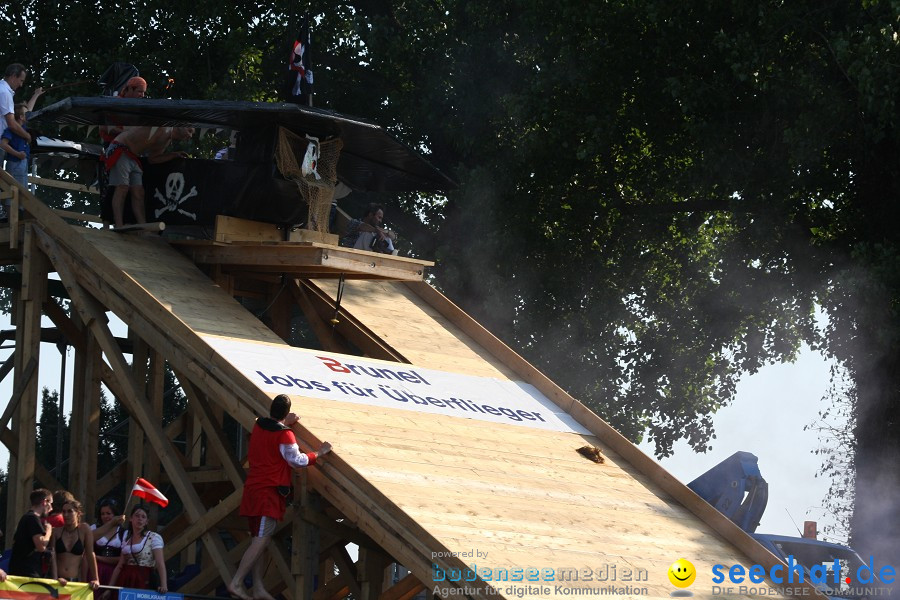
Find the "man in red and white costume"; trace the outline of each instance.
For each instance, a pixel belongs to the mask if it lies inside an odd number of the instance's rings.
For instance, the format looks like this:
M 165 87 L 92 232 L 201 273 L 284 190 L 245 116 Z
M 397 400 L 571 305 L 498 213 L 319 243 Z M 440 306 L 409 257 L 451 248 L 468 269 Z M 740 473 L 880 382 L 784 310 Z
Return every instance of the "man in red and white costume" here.
M 248 517 L 252 539 L 231 582 L 227 586 L 227 591 L 233 597 L 242 600 L 251 600 L 243 590 L 243 579 L 252 571 L 253 584 L 252 597 L 256 600 L 272 600 L 272 596 L 264 589 L 261 557 L 274 533 L 277 521 L 283 518 L 291 483 L 292 470 L 314 465 L 323 456 L 331 451 L 331 444 L 325 441 L 316 452 L 302 454 L 290 426 L 298 421 L 299 417 L 290 411 L 291 401 L 287 395 L 280 395 L 272 400 L 269 417 L 258 419 L 251 433 L 248 455 L 250 468 L 245 482 L 239 514 Z

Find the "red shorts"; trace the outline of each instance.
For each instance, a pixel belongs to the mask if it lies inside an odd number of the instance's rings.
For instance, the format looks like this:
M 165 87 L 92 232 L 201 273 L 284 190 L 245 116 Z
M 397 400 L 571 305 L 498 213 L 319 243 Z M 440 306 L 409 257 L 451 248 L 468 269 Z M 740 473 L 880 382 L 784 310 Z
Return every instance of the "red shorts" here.
M 239 512 L 241 516 L 267 516 L 277 520 L 283 519 L 286 509 L 286 497 L 279 494 L 276 487 L 270 486 L 261 486 L 245 485 Z

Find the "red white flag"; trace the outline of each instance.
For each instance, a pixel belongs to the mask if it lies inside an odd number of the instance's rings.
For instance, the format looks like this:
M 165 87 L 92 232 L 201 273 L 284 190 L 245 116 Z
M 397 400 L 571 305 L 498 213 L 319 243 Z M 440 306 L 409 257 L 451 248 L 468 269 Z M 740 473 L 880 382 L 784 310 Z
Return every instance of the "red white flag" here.
M 159 505 L 162 507 L 166 507 L 169 501 L 159 490 L 148 481 L 142 478 L 137 478 L 132 491 L 132 495 Z

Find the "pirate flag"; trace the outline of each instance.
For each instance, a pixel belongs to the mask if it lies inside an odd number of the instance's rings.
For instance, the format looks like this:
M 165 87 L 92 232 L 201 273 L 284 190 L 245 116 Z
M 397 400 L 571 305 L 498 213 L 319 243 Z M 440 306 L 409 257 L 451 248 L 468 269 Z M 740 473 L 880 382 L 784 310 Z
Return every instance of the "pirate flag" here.
M 288 74 L 285 84 L 285 100 L 300 105 L 311 105 L 310 98 L 312 94 L 313 73 L 310 67 L 310 54 L 309 43 L 310 37 L 308 27 L 302 25 L 300 34 L 292 44 L 287 66 Z
M 131 78 L 139 76 L 138 69 L 132 64 L 121 62 L 115 62 L 102 74 L 98 82 L 102 88 L 102 95 L 107 96 L 117 96 Z

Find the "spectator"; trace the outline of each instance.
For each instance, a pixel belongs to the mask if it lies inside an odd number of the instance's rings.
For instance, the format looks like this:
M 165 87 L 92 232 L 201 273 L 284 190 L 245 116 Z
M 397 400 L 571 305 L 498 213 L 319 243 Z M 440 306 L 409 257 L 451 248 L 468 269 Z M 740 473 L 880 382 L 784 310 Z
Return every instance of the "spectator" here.
M 75 500 L 74 496 L 67 490 L 57 490 L 53 492 L 52 499 L 52 508 L 45 519 L 53 528 L 62 527 L 64 524 L 62 513 L 63 506 L 68 502 Z
M 28 169 L 30 154 L 30 144 L 10 128 L 6 128 L 0 135 L 0 147 L 6 154 L 6 171 L 19 183 L 26 189 L 30 189 L 28 182 Z M 23 103 L 15 104 L 15 120 L 25 130 L 27 106 Z
M 283 394 L 274 398 L 270 407 L 269 418 L 258 418 L 250 437 L 248 453 L 249 469 L 242 495 L 240 515 L 248 517 L 252 539 L 242 558 L 236 573 L 226 588 L 229 595 L 240 600 L 249 600 L 250 596 L 243 591 L 243 580 L 252 570 L 253 600 L 273 600 L 263 586 L 263 574 L 261 557 L 274 533 L 277 521 L 283 518 L 286 508 L 286 498 L 290 491 L 292 469 L 298 469 L 315 464 L 319 458 L 331 451 L 331 445 L 325 441 L 317 452 L 301 453 L 295 437 L 289 426 L 298 421 L 299 417 L 290 411 L 291 399 Z
M 348 225 L 346 233 L 340 241 L 342 246 L 391 254 L 396 253 L 393 243 L 396 239 L 396 234 L 381 227 L 384 215 L 383 206 L 372 202 L 367 207 L 362 219 L 352 219 Z
M 166 571 L 163 552 L 164 543 L 162 537 L 157 533 L 148 530 L 147 526 L 149 517 L 146 509 L 141 505 L 137 505 L 131 510 L 130 524 L 123 541 L 119 560 L 112 574 L 109 585 L 143 589 L 154 589 L 163 595 L 168 591 Z M 158 574 L 158 585 L 151 581 L 154 568 Z
M 51 508 L 52 502 L 52 495 L 48 490 L 42 488 L 34 491 L 30 495 L 31 508 L 20 520 L 16 528 L 9 566 L 9 574 L 18 576 L 31 577 L 42 577 L 42 561 L 43 553 L 47 549 L 52 533 L 52 526 L 44 521 Z
M 101 585 L 109 585 L 112 574 L 119 560 L 125 530 L 120 526 L 125 520 L 124 515 L 118 514 L 118 503 L 110 497 L 100 501 L 98 508 L 98 523 L 92 526 L 94 534 L 94 553 L 96 557 L 98 572 L 98 578 Z
M 65 525 L 53 529 L 50 543 L 51 553 L 51 578 L 57 579 L 60 585 L 64 586 L 70 581 L 79 581 L 82 577 L 82 563 L 86 564 L 88 574 L 86 579 L 92 589 L 96 590 L 99 586 L 97 571 L 97 563 L 95 559 L 93 533 L 90 527 L 81 521 L 83 511 L 80 502 L 73 500 L 64 503 L 62 513 Z
M 0 117 L 0 134 L 8 128 L 12 129 L 15 133 L 30 143 L 31 137 L 16 120 L 13 96 L 16 90 L 22 86 L 27 76 L 27 72 L 24 66 L 18 63 L 13 63 L 6 68 L 3 79 L 0 83 Z M 34 99 L 36 102 L 37 91 Z

